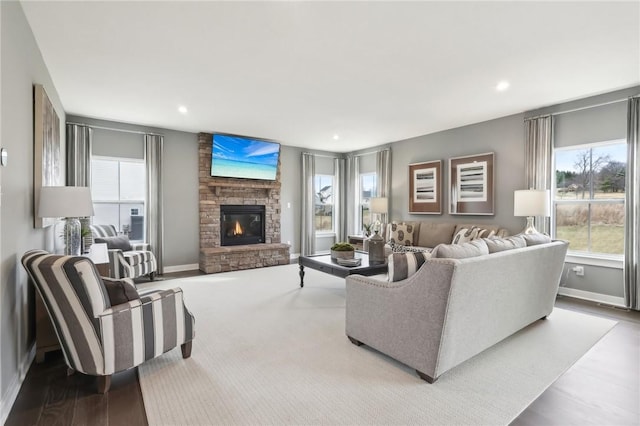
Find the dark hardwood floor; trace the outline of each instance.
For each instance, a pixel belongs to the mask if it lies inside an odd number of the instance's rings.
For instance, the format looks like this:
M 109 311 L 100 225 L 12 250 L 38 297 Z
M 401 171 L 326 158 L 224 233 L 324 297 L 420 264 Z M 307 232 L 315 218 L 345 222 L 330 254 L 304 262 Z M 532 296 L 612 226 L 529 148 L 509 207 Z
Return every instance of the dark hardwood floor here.
M 620 323 L 524 411 L 512 424 L 517 426 L 542 425 L 640 425 L 640 312 L 632 312 L 566 297 L 559 297 L 555 306 L 616 320 Z M 110 392 L 104 395 L 95 394 L 95 378 L 76 373 L 67 377 L 63 356 L 58 352 L 48 353 L 44 363 L 39 364 L 33 363 L 26 377 L 16 401 L 6 422 L 6 426 L 46 425 L 148 425 L 136 369 L 114 375 Z M 198 272 L 165 274 L 164 279 L 169 279 L 197 275 Z

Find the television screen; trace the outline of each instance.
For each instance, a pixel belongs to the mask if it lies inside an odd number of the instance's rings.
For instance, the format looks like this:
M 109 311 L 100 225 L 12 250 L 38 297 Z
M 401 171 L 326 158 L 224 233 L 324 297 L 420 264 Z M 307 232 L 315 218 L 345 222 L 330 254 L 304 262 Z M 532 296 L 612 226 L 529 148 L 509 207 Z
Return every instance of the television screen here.
M 211 176 L 268 180 L 276 180 L 280 144 L 275 142 L 239 136 L 222 134 L 213 134 L 212 144 Z

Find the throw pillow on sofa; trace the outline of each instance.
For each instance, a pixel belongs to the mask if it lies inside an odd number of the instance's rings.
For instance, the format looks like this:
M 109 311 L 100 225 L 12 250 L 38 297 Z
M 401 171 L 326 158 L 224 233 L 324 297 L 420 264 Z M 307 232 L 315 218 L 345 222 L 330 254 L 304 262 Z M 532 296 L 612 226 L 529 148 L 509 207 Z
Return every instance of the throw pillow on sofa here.
M 388 267 L 389 281 L 391 282 L 400 281 L 406 279 L 415 273 L 425 262 L 430 256 L 428 252 L 408 252 L 404 253 L 394 253 L 388 256 Z
M 397 244 L 391 242 L 387 244 L 390 248 L 392 253 L 396 253 L 417 252 L 427 252 L 427 253 L 431 251 L 431 249 L 422 247 L 419 247 L 409 246 Z
M 488 247 L 490 253 L 492 253 L 509 250 L 516 248 L 523 248 L 527 246 L 525 239 L 521 236 L 517 235 L 516 236 L 506 237 L 505 238 L 495 237 L 486 238 L 485 241 Z
M 547 235 L 540 233 L 536 233 L 534 234 L 518 234 L 520 235 L 525 239 L 526 243 L 527 246 L 531 246 L 536 245 L 548 243 L 552 241 L 551 237 Z
M 413 244 L 413 240 L 414 226 L 409 224 L 399 224 L 393 223 L 389 225 L 390 227 L 390 236 L 389 243 L 394 244 L 407 246 L 411 246 Z
M 475 240 L 461 244 L 441 244 L 434 248 L 431 254 L 431 258 L 446 258 L 461 259 L 479 256 L 489 254 L 489 250 L 486 242 L 480 238 Z
M 95 243 L 106 243 L 108 249 L 119 249 L 123 251 L 131 251 L 132 248 L 129 240 L 128 236 L 124 235 L 109 237 L 95 237 L 94 240 Z
M 102 277 L 103 282 L 107 291 L 111 306 L 119 305 L 130 301 L 140 299 L 140 297 L 134 284 L 130 279 L 114 279 Z
M 475 240 L 479 238 L 485 238 L 493 236 L 495 233 L 495 231 L 491 231 L 475 226 L 469 228 L 463 228 L 454 234 L 451 244 L 460 244 L 468 242 Z

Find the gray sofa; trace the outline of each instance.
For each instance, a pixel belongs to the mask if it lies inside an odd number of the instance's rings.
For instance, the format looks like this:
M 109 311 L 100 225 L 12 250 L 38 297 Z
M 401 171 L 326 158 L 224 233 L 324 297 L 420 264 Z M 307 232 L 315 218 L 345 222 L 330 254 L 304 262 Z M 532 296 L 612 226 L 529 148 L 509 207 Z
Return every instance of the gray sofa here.
M 544 318 L 552 312 L 558 288 L 568 244 L 562 241 L 554 241 L 549 243 L 529 246 L 462 259 L 430 258 L 412 275 L 404 280 L 394 282 L 351 274 L 346 280 L 346 334 L 355 345 L 365 344 L 415 369 L 421 378 L 432 383 L 442 374 L 537 320 Z

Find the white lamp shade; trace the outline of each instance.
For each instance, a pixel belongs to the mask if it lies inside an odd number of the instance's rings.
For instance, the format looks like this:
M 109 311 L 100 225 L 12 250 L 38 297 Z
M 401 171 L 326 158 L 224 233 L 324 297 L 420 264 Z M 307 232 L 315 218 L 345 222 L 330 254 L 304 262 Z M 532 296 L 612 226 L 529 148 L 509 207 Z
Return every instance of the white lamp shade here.
M 531 189 L 527 190 L 516 190 L 514 193 L 514 216 L 550 216 L 550 205 L 549 201 L 550 195 L 550 190 L 536 190 Z
M 43 218 L 74 217 L 86 217 L 94 215 L 93 206 L 90 189 L 90 187 L 58 186 L 41 187 L 40 194 L 38 216 Z
M 388 199 L 385 197 L 378 197 L 374 198 L 371 198 L 370 203 L 370 208 L 372 213 L 381 214 L 386 214 L 388 211 Z

